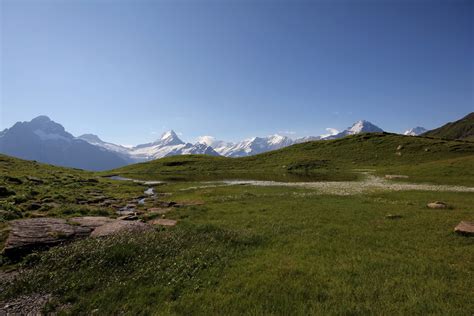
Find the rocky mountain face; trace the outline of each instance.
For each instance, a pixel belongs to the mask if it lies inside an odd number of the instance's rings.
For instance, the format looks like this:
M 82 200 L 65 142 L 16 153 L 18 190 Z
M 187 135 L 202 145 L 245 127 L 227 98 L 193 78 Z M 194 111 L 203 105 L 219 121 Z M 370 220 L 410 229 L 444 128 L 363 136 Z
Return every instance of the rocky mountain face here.
M 86 141 L 76 138 L 65 130 L 63 126 L 51 120 L 45 116 L 40 116 L 28 122 L 18 122 L 10 128 L 5 130 L 0 133 L 0 153 L 9 155 L 24 159 L 32 160 L 61 166 L 78 168 L 90 170 L 104 170 L 119 167 L 130 163 L 131 161 L 113 152 L 97 146 L 95 146 Z

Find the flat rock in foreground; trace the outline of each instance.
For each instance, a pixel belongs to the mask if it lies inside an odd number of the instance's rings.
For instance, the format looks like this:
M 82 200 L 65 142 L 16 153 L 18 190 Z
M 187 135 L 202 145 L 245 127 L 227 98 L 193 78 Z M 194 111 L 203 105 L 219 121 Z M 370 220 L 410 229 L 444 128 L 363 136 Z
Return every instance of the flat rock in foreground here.
M 444 209 L 448 208 L 448 205 L 446 203 L 438 201 L 436 201 L 427 204 L 427 207 L 433 209 Z
M 152 214 L 156 214 L 161 215 L 165 214 L 173 210 L 173 208 L 149 208 L 147 211 Z
M 174 226 L 178 223 L 177 222 L 176 220 L 169 219 L 165 219 L 161 218 L 163 219 L 156 219 L 151 221 L 151 224 L 155 225 L 168 226 Z
M 90 237 L 102 237 L 124 232 L 141 232 L 153 230 L 152 226 L 142 222 L 134 221 L 118 220 L 114 221 L 98 227 L 93 230 Z
M 474 236 L 474 222 L 465 221 L 461 221 L 454 229 L 455 232 L 462 235 L 469 236 Z
M 16 220 L 11 222 L 9 235 L 6 242 L 4 251 L 7 256 L 12 256 L 21 255 L 32 251 L 46 248 L 69 240 L 86 237 L 91 233 L 92 228 L 68 224 L 66 220 L 55 218 L 32 218 L 30 219 Z
M 103 216 L 85 216 L 83 217 L 76 217 L 69 219 L 69 222 L 72 223 L 77 224 L 81 226 L 90 228 L 92 230 L 98 227 L 114 221 L 114 219 Z

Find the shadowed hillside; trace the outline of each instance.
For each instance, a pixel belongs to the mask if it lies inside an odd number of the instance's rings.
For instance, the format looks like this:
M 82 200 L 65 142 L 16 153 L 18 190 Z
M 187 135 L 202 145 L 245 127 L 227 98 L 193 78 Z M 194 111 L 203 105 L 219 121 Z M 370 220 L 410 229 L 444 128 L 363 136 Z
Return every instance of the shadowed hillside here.
M 422 135 L 424 136 L 435 137 L 447 139 L 462 139 L 472 141 L 474 141 L 474 111 L 458 121 L 448 123 L 436 129 L 427 132 Z

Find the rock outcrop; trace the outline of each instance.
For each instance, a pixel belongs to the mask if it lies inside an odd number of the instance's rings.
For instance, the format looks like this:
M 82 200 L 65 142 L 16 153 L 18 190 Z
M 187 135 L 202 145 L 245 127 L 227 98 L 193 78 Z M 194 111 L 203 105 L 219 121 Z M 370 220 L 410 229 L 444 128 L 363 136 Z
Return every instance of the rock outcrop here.
M 102 237 L 124 232 L 140 232 L 149 231 L 153 230 L 152 226 L 142 222 L 136 221 L 118 220 L 114 221 L 98 227 L 91 233 L 91 237 Z
M 5 246 L 4 253 L 11 257 L 20 256 L 31 251 L 43 249 L 69 240 L 86 237 L 91 233 L 92 229 L 84 226 L 68 224 L 65 219 L 51 218 L 30 218 L 32 219 L 15 220 L 10 223 L 10 231 Z
M 474 222 L 470 221 L 461 221 L 454 229 L 455 232 L 462 235 L 469 236 L 474 236 Z

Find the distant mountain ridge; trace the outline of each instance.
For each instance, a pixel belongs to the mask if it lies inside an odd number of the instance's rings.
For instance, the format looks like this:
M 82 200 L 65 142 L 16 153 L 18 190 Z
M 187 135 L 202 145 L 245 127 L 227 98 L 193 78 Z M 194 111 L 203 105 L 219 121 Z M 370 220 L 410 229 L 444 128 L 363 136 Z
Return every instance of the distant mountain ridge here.
M 193 144 L 183 142 L 173 130 L 171 130 L 166 132 L 156 141 L 149 143 L 141 144 L 131 148 L 113 144 L 102 141 L 98 136 L 91 134 L 80 135 L 79 138 L 106 149 L 112 151 L 119 153 L 126 156 L 131 160 L 135 162 L 147 161 L 172 155 L 193 154 L 204 154 L 218 156 L 220 155 L 211 147 L 207 145 L 199 143 Z
M 40 116 L 28 122 L 18 122 L 8 129 L 6 129 L 0 133 L 0 153 L 9 155 L 24 159 L 35 160 L 46 163 L 62 166 L 79 168 L 91 170 L 103 170 L 123 166 L 130 163 L 131 161 L 112 152 L 103 148 L 93 145 L 83 140 L 76 138 L 65 130 L 63 126 L 51 120 L 46 116 Z
M 418 127 L 420 126 L 413 128 L 412 128 L 404 132 L 403 135 L 412 136 L 417 136 L 422 134 L 428 131 L 423 127 Z
M 203 136 L 198 138 L 196 143 L 187 143 L 181 140 L 173 130 L 167 131 L 157 140 L 132 147 L 127 147 L 104 141 L 98 136 L 93 134 L 86 134 L 76 137 L 66 131 L 63 126 L 51 120 L 46 116 L 40 116 L 28 122 L 18 122 L 10 128 L 0 132 L 0 153 L 27 159 L 64 166 L 93 170 L 100 170 L 116 168 L 127 164 L 152 160 L 175 155 L 203 154 L 212 156 L 245 157 L 283 148 L 296 144 L 312 141 L 337 139 L 356 134 L 384 132 L 381 128 L 367 120 L 359 120 L 342 132 L 328 127 L 328 134 L 319 136 L 309 136 L 293 139 L 289 137 L 277 134 L 265 137 L 254 137 L 234 143 L 219 140 L 211 136 Z M 449 138 L 474 139 L 474 112 L 462 119 L 426 133 L 424 128 L 416 127 L 406 131 L 404 135 L 417 135 Z

